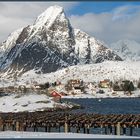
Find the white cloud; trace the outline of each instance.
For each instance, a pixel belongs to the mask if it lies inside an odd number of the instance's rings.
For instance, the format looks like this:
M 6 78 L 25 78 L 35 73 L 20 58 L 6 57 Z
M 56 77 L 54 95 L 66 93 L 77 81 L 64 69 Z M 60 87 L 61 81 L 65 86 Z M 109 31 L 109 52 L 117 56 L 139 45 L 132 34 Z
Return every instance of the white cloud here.
M 112 42 L 117 41 L 121 39 L 130 39 L 135 40 L 140 42 L 140 37 L 139 39 L 140 33 L 139 27 L 140 23 L 140 6 L 124 6 L 116 8 L 112 11 L 104 13 L 97 13 L 99 14 L 90 13 L 82 15 L 72 15 L 70 18 L 70 20 L 72 24 L 75 28 L 79 28 L 90 34 L 94 36 L 100 40 L 102 40 L 108 44 Z
M 122 19 L 128 19 L 134 16 L 135 16 L 136 13 L 140 11 L 140 6 L 137 6 L 127 5 L 125 6 L 117 7 L 117 8 L 113 10 L 113 20 Z
M 72 8 L 78 4 L 78 2 L 0 2 L 0 37 L 0 42 L 1 42 L 6 39 L 9 34 L 17 29 L 28 25 L 33 23 L 36 17 L 48 8 L 49 6 L 54 5 L 58 5 L 64 7 L 64 10 L 67 12 L 72 9 Z
M 132 39 L 140 42 L 139 36 L 140 36 L 139 26 L 140 22 L 140 6 L 125 5 L 125 6 L 118 7 L 113 10 L 109 12 L 94 14 L 96 13 L 87 13 L 83 15 L 72 15 L 69 17 L 72 25 L 77 28 L 79 28 L 84 31 L 107 43 L 111 43 L 115 41 L 117 41 L 121 39 Z M 67 13 L 80 3 L 76 2 L 0 2 L 0 34 L 1 32 L 0 38 L 0 42 L 7 38 L 8 35 L 15 30 L 19 28 L 24 27 L 28 25 L 33 23 L 36 17 L 48 8 L 49 6 L 54 5 L 59 5 L 63 7 L 66 12 Z

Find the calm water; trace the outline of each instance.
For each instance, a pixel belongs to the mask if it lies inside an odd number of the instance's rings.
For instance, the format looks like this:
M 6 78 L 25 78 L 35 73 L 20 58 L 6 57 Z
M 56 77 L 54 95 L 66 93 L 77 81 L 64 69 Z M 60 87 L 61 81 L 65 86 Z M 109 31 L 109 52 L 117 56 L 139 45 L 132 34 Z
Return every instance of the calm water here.
M 115 100 L 115 98 L 113 99 L 109 98 L 107 99 L 100 99 L 102 100 L 96 99 L 65 99 L 65 101 L 68 101 L 80 104 L 81 105 L 85 108 L 84 109 L 80 109 L 72 111 L 72 112 L 76 112 L 91 113 L 109 114 L 140 114 L 140 98 L 125 98 L 121 99 L 117 98 Z

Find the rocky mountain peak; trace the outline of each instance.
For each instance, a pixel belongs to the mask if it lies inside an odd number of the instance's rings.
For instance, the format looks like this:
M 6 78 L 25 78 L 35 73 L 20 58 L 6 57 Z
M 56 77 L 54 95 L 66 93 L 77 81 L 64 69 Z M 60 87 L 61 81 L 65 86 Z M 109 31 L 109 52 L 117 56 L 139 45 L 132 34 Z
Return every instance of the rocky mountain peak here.
M 102 62 L 106 60 L 123 60 L 115 54 L 103 44 L 99 41 L 89 35 L 85 33 L 80 30 L 75 30 L 71 25 L 62 7 L 58 6 L 50 6 L 46 11 L 39 15 L 34 24 L 27 26 L 21 30 L 17 35 L 13 35 L 10 40 L 11 44 L 7 38 L 5 49 L 8 43 L 8 51 L 3 50 L 3 54 L 1 55 L 0 68 L 1 71 L 6 71 L 9 75 L 13 74 L 21 74 L 25 72 L 33 69 L 37 71 L 41 71 L 43 73 L 49 73 L 57 70 L 66 67 L 79 64 L 89 64 Z
M 55 5 L 56 6 L 51 6 L 44 12 L 40 15 L 38 17 L 33 25 L 32 27 L 31 25 L 31 29 L 30 33 L 31 33 L 29 38 L 34 37 L 41 39 L 47 41 L 50 45 L 50 43 L 58 46 L 56 47 L 60 49 L 58 50 L 63 50 L 63 52 L 67 51 L 68 48 L 75 44 L 74 37 L 73 29 L 70 23 L 68 18 L 66 16 L 63 8 L 59 6 Z
M 60 19 L 63 20 L 65 19 L 65 17 L 64 9 L 62 7 L 55 5 L 56 6 L 51 6 L 41 14 L 38 16 L 34 24 L 35 25 L 40 26 L 45 25 L 49 28 L 54 22 L 57 18 L 62 18 L 63 16 L 64 19 Z

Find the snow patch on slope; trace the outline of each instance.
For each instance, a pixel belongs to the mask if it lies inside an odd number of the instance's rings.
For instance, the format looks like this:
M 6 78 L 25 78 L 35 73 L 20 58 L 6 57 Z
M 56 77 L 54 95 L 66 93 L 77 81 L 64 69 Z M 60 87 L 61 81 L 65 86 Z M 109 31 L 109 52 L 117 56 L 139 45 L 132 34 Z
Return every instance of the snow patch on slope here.
M 5 51 L 7 51 L 13 47 L 16 43 L 16 41 L 23 29 L 22 27 L 21 29 L 19 29 L 15 31 L 8 36 L 7 40 L 6 40 L 1 44 L 0 45 L 0 58 L 2 56 Z

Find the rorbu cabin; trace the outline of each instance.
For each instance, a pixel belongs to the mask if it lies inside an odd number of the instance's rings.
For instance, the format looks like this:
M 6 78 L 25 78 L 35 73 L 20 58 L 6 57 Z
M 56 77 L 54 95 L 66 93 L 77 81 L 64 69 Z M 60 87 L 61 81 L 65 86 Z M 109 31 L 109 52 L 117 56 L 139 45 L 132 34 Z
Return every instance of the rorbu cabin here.
M 53 96 L 53 100 L 57 102 L 61 102 L 61 99 L 62 95 L 58 92 L 54 90 L 55 91 L 52 91 L 50 95 L 51 95 L 52 98 Z

